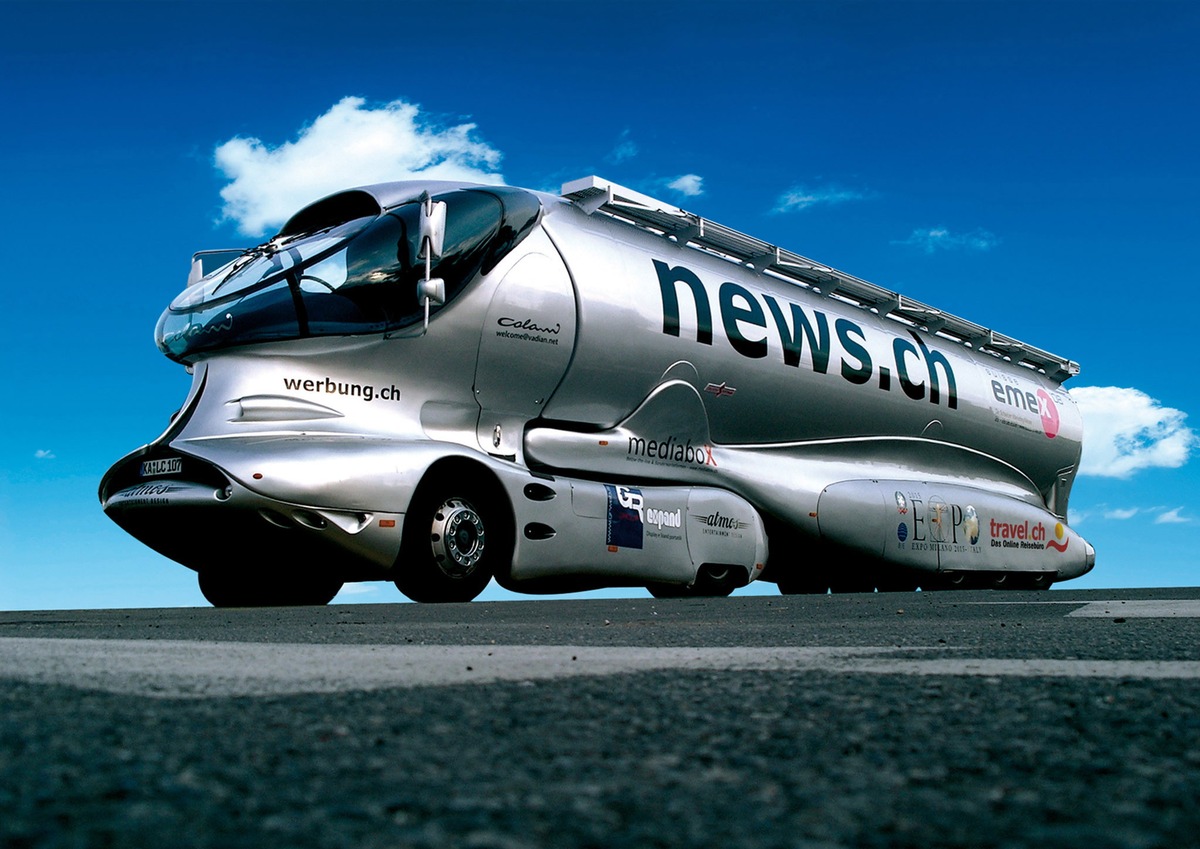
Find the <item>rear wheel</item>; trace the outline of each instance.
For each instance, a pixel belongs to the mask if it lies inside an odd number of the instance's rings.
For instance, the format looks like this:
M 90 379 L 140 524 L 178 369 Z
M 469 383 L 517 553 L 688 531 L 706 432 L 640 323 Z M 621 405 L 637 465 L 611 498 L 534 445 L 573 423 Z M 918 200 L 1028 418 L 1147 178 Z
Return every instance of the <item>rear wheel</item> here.
M 947 571 L 931 574 L 922 578 L 921 587 L 922 591 L 941 591 L 963 589 L 969 588 L 966 573 Z
M 919 585 L 919 579 L 917 575 L 909 570 L 897 567 L 888 567 L 879 569 L 876 579 L 876 585 L 879 592 L 915 592 Z
M 654 582 L 647 585 L 647 589 L 655 598 L 696 597 L 724 597 L 729 595 L 739 586 L 744 585 L 744 581 L 739 582 L 736 567 L 718 564 L 704 564 L 700 569 L 692 586 Z
M 1006 583 L 1006 588 L 1018 590 L 1047 590 L 1053 582 L 1054 573 L 1044 572 L 1035 572 L 1033 573 L 1013 573 Z
M 406 516 L 404 534 L 394 582 L 402 593 L 417 602 L 469 602 L 480 594 L 498 569 L 512 561 L 512 524 L 502 507 L 502 497 L 492 488 L 474 481 L 452 482 L 450 474 L 439 474 L 420 487 Z
M 829 591 L 830 583 L 828 574 L 822 569 L 813 567 L 805 569 L 794 567 L 779 574 L 777 582 L 781 594 L 787 595 L 810 594 L 825 594 Z

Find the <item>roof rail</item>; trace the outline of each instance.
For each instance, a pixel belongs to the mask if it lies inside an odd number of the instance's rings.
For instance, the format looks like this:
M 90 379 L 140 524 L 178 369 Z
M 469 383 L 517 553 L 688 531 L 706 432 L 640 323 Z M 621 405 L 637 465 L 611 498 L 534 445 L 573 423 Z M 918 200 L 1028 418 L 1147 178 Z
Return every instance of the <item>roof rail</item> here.
M 564 184 L 560 193 L 589 215 L 599 212 L 683 245 L 763 273 L 929 333 L 1041 373 L 1060 384 L 1081 371 L 1078 364 L 874 284 L 760 240 L 596 176 L 591 176 Z

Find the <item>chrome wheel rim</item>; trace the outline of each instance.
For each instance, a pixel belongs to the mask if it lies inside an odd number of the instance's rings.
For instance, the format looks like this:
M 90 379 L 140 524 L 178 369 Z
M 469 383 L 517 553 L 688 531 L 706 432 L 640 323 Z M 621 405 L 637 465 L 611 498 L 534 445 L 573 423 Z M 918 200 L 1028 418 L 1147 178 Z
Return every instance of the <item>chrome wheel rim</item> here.
M 445 573 L 453 577 L 464 577 L 474 570 L 484 555 L 486 547 L 486 535 L 483 520 L 470 504 L 459 498 L 447 499 L 435 512 L 430 537 L 434 560 Z

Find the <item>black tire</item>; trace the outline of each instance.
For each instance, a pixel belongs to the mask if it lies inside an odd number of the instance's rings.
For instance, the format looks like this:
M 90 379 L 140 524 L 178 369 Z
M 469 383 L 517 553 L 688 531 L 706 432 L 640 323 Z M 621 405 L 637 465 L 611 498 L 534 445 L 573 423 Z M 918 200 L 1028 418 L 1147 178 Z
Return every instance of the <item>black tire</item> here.
M 206 600 L 216 608 L 241 607 L 324 606 L 334 598 L 344 584 L 339 578 L 319 572 L 303 572 L 266 576 L 256 575 L 249 570 L 203 569 L 198 574 L 199 587 Z
M 403 594 L 416 602 L 435 603 L 470 602 L 482 592 L 498 569 L 507 568 L 511 563 L 513 544 L 512 522 L 498 488 L 485 485 L 474 476 L 435 471 L 418 489 L 407 511 L 400 554 L 394 569 L 394 583 Z
M 1016 588 L 1018 582 L 1014 582 L 1012 574 L 1008 572 L 993 572 L 988 574 L 985 579 L 984 584 L 987 588 L 995 590 L 1007 590 Z
M 1046 572 L 1035 572 L 1033 573 L 1013 573 L 1009 579 L 1006 588 L 1016 590 L 1033 590 L 1037 591 L 1049 589 L 1053 582 L 1054 574 Z
M 690 595 L 689 588 L 683 584 L 674 584 L 658 582 L 652 582 L 647 584 L 646 588 L 654 598 L 662 599 L 687 597 Z
M 931 574 L 921 579 L 921 587 L 923 591 L 945 591 L 971 588 L 965 573 L 949 571 Z
M 830 558 L 834 565 L 830 577 L 830 590 L 834 593 L 873 593 L 877 585 L 877 579 L 880 565 L 878 560 L 857 552 L 845 551 L 843 552 L 831 552 Z
M 804 570 L 794 567 L 778 574 L 777 585 L 782 595 L 818 594 L 825 595 L 829 590 L 830 584 L 828 574 L 821 568 L 811 568 Z
M 830 581 L 830 591 L 835 594 L 846 593 L 873 593 L 875 589 L 875 581 L 873 573 L 852 572 L 852 573 L 839 575 Z
M 920 582 L 917 574 L 909 570 L 898 567 L 886 567 L 880 569 L 876 577 L 876 586 L 879 592 L 915 592 L 918 588 Z

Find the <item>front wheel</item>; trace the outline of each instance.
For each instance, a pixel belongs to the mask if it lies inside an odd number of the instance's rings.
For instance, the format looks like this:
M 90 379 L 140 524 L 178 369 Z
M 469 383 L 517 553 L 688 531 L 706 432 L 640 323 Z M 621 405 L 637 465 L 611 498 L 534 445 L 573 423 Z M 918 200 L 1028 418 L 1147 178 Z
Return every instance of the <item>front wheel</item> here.
M 504 514 L 499 497 L 478 485 L 451 485 L 442 481 L 434 481 L 420 489 L 410 505 L 394 582 L 399 590 L 411 599 L 420 602 L 469 602 L 481 593 L 497 570 L 511 560 L 512 544 L 511 523 Z

